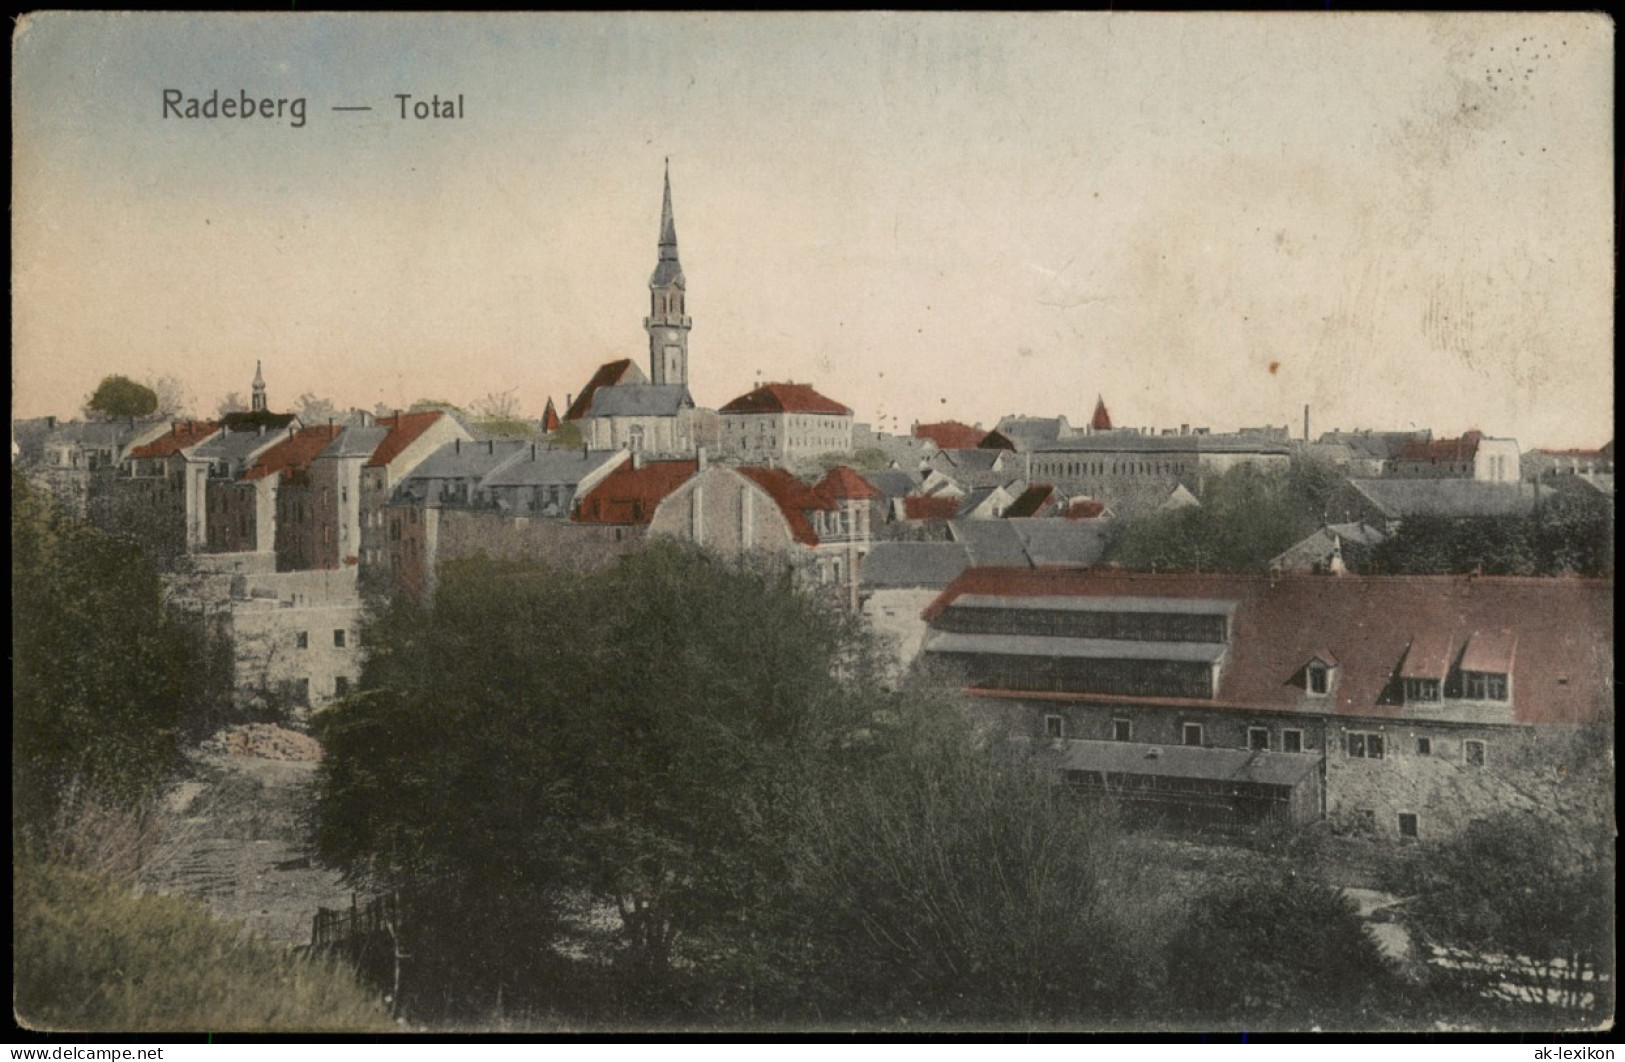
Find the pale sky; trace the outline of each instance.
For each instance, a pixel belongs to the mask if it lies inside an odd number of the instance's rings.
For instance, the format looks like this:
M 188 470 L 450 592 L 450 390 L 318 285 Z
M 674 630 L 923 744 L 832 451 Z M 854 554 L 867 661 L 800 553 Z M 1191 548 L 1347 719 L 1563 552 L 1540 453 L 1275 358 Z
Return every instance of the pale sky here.
M 648 277 L 655 264 L 663 160 L 669 156 L 691 331 L 690 388 L 699 404 L 716 408 L 765 379 L 806 382 L 887 430 L 950 417 L 989 426 L 1004 412 L 1086 419 L 1098 393 L 1126 426 L 1301 424 L 1308 403 L 1313 428 L 1475 428 L 1531 446 L 1597 446 L 1613 436 L 1613 26 L 1601 15 L 926 15 L 33 15 L 13 39 L 13 414 L 75 414 L 102 375 L 178 376 L 200 415 L 247 386 L 261 358 L 274 409 L 309 391 L 347 406 L 403 406 L 424 396 L 464 403 L 511 389 L 528 415 L 579 390 L 600 362 L 630 356 L 647 368 Z M 163 118 L 165 88 L 193 97 L 304 97 L 307 121 Z M 463 119 L 401 120 L 394 94 L 463 96 Z

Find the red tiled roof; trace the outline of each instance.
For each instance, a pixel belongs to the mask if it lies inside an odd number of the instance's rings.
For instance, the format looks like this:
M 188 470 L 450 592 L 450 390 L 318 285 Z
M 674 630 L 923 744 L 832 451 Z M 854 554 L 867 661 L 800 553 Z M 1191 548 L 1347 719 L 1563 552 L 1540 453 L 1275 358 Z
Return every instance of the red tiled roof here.
M 1458 648 L 1476 632 L 1507 631 L 1517 639 L 1512 708 L 1516 723 L 1568 725 L 1608 720 L 1612 713 L 1613 583 L 1609 580 L 1449 576 L 1341 577 L 1131 573 L 1106 569 L 966 569 L 922 614 L 930 622 L 963 594 L 1028 598 L 1056 596 L 1156 597 L 1234 601 L 1229 656 L 1222 670 L 1216 700 L 1190 703 L 1286 711 L 1300 709 L 1301 690 L 1289 681 L 1312 656 L 1335 654 L 1340 673 L 1329 704 L 1339 714 L 1401 719 L 1417 710 L 1401 706 L 1393 688 L 1415 634 L 1427 631 L 1450 638 Z M 1072 699 L 1111 700 L 1103 695 L 1056 695 Z
M 216 421 L 183 421 L 174 425 L 170 432 L 129 452 L 129 457 L 142 459 L 168 457 L 205 440 L 219 430 L 220 426 Z
M 951 519 L 957 515 L 962 499 L 958 497 L 930 496 L 910 495 L 903 498 L 905 518 L 912 520 Z
M 916 424 L 913 429 L 913 437 L 931 440 L 941 449 L 972 449 L 977 447 L 987 434 L 985 430 L 953 421 L 926 424 Z
M 828 472 L 813 489 L 827 499 L 836 500 L 854 499 L 858 500 L 881 499 L 883 494 L 854 470 L 844 465 L 837 465 Z
M 552 433 L 560 427 L 560 420 L 551 396 L 547 400 L 541 424 L 543 433 Z
M 1054 492 L 1053 486 L 1046 484 L 1033 484 L 1014 500 L 1004 513 L 1004 518 L 1022 518 L 1031 517 L 1040 512 L 1049 501 Z
M 1505 674 L 1511 674 L 1517 640 L 1516 634 L 1510 630 L 1476 631 L 1471 635 L 1463 652 L 1459 667 L 1464 671 Z
M 619 465 L 595 487 L 581 498 L 572 519 L 578 522 L 614 524 L 648 524 L 661 501 L 698 471 L 697 460 L 650 462 L 634 470 L 630 461 Z
M 601 365 L 581 393 L 575 399 L 566 412 L 563 419 L 570 421 L 581 419 L 590 409 L 594 394 L 600 387 L 609 387 L 617 385 L 634 363 L 630 359 L 623 359 Z
M 1482 434 L 1476 431 L 1469 431 L 1460 438 L 1432 440 L 1414 439 L 1404 443 L 1397 458 L 1402 461 L 1459 462 L 1470 461 L 1474 459 Z
M 376 422 L 378 426 L 388 429 L 388 433 L 373 453 L 368 463 L 369 467 L 386 466 L 402 453 L 409 445 L 420 437 L 445 414 L 439 410 L 402 413 L 389 417 L 379 418 Z
M 851 409 L 820 394 L 809 385 L 790 383 L 768 383 L 722 406 L 719 413 L 733 413 L 750 414 L 779 412 L 824 414 L 842 416 L 852 416 Z
M 242 475 L 241 479 L 245 481 L 257 480 L 279 472 L 302 470 L 327 447 L 344 428 L 337 425 L 325 425 L 318 427 L 298 429 L 291 437 L 283 439 L 264 452 L 251 468 Z
M 1066 518 L 1070 520 L 1091 519 L 1099 518 L 1105 511 L 1105 506 L 1103 502 L 1090 498 L 1082 498 L 1073 501 L 1067 510 Z
M 804 544 L 816 546 L 820 540 L 805 513 L 811 511 L 833 510 L 834 504 L 784 469 L 755 466 L 745 466 L 737 469 L 739 473 L 758 485 L 770 496 L 786 518 L 794 539 Z
M 1090 422 L 1090 428 L 1095 431 L 1106 431 L 1112 429 L 1112 422 L 1108 411 L 1104 404 L 1103 397 L 1097 397 L 1097 404 Z
M 1454 647 L 1461 644 L 1454 639 L 1450 630 L 1429 629 L 1415 632 L 1407 649 L 1399 673 L 1402 678 L 1432 679 L 1442 681 L 1448 674 L 1452 660 Z

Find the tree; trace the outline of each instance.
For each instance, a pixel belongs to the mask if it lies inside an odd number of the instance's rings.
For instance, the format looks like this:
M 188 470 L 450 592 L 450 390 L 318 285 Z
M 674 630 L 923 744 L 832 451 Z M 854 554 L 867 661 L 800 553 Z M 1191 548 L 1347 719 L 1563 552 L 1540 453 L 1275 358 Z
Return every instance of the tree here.
M 300 395 L 294 404 L 293 411 L 303 425 L 310 427 L 323 426 L 331 419 L 339 418 L 340 414 L 338 407 L 329 399 L 319 397 L 310 391 Z
M 569 575 L 527 565 L 479 560 L 446 566 L 429 609 L 399 600 L 368 627 L 369 654 L 356 695 L 319 718 L 324 759 L 317 836 L 319 850 L 360 884 L 400 891 L 435 935 L 406 949 L 429 959 L 416 976 L 460 985 L 485 1001 L 536 983 L 571 898 L 587 893 L 614 906 L 622 918 L 614 955 L 624 992 L 643 1001 L 659 998 L 672 982 L 676 955 L 734 922 L 778 865 L 768 856 L 787 813 L 780 798 L 828 747 L 848 700 L 832 670 L 853 636 L 844 618 L 795 593 L 775 574 L 732 568 L 691 549 L 663 543 L 596 574 Z
M 172 375 L 164 375 L 151 380 L 149 385 L 155 396 L 155 415 L 160 418 L 174 420 L 189 416 L 190 397 L 185 386 L 179 378 Z
M 539 432 L 536 424 L 524 418 L 515 391 L 490 393 L 472 405 L 473 425 L 484 435 L 507 438 L 534 438 Z
M 573 421 L 562 421 L 559 426 L 549 437 L 549 444 L 555 448 L 564 449 L 577 449 L 581 447 L 584 441 L 577 423 Z
M 1583 1014 L 1606 1017 L 1613 1013 L 1611 982 L 1602 975 L 1613 973 L 1614 876 L 1611 809 L 1605 806 L 1596 814 L 1555 818 L 1512 812 L 1474 823 L 1450 841 L 1419 848 L 1394 871 L 1393 887 L 1414 897 L 1405 907 L 1406 921 L 1424 947 L 1444 950 L 1453 964 L 1434 968 L 1436 987 L 1466 999 L 1496 999 L 1537 1004 L 1555 1011 L 1559 1021 Z
M 158 406 L 158 397 L 152 389 L 121 375 L 112 375 L 103 378 L 94 393 L 86 398 L 85 413 L 91 419 L 143 418 L 152 415 Z
M 248 412 L 249 405 L 240 392 L 233 391 L 226 394 L 217 404 L 217 412 L 221 417 L 231 413 Z
M 1233 874 L 1197 895 L 1167 951 L 1167 1011 L 1196 1024 L 1231 1023 L 1247 1028 L 1369 1028 L 1392 1009 L 1395 972 L 1359 918 L 1355 904 L 1339 890 L 1305 871 L 1269 869 Z
M 41 831 L 70 791 L 81 790 L 112 799 L 136 800 L 175 767 L 196 677 L 204 671 L 195 632 L 166 613 L 159 577 L 134 545 L 108 536 L 65 514 L 14 473 L 12 487 L 13 683 L 13 819 L 28 833 Z

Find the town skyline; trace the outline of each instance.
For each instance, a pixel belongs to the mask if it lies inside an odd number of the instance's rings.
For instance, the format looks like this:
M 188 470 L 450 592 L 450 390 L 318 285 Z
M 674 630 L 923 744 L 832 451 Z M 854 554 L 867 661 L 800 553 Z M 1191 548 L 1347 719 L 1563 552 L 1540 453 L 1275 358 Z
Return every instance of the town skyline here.
M 1612 265 L 1611 194 L 1611 26 L 1594 16 L 68 16 L 32 16 L 14 38 L 13 416 L 74 415 L 104 374 L 178 378 L 201 416 L 265 365 L 273 407 L 286 408 L 305 392 L 364 409 L 512 392 L 528 416 L 580 389 L 603 361 L 646 358 L 646 288 L 658 234 L 661 165 L 668 156 L 693 329 L 690 380 L 698 404 L 715 409 L 765 380 L 808 382 L 880 430 L 906 432 L 913 421 L 994 422 L 1005 413 L 1086 419 L 1101 394 L 1119 425 L 1302 428 L 1386 428 L 1477 429 L 1531 446 L 1599 446 L 1612 432 Z M 161 106 L 167 93 L 300 100 L 300 119 L 179 119 Z M 460 99 L 464 117 L 419 119 L 394 113 L 399 97 Z

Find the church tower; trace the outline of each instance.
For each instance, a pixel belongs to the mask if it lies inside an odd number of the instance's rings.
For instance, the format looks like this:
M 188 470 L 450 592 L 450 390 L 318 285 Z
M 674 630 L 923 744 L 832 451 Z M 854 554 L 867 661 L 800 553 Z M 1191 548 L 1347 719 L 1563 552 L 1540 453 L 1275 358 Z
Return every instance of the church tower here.
M 267 405 L 266 386 L 262 375 L 260 362 L 256 360 L 256 373 L 252 385 L 251 407 L 253 412 L 267 412 Z
M 656 385 L 687 385 L 688 348 L 687 343 L 692 319 L 685 314 L 685 279 L 679 262 L 667 159 L 657 266 L 650 280 L 651 314 L 643 320 L 650 342 L 650 382 Z

